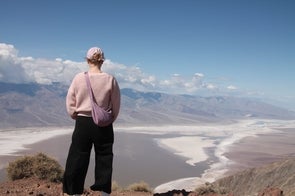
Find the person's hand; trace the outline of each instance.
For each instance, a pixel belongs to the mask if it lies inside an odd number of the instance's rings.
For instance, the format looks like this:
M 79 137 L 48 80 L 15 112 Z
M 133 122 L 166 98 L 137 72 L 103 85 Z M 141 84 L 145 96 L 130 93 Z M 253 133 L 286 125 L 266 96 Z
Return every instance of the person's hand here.
M 76 120 L 77 116 L 77 112 L 74 112 L 71 116 L 72 119 Z

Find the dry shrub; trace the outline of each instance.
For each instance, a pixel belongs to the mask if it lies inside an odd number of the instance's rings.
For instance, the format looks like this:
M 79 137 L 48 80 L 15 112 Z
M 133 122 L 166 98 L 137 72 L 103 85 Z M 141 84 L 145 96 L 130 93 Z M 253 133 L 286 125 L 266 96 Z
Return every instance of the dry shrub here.
M 214 186 L 213 184 L 206 182 L 208 183 L 204 183 L 206 184 L 202 186 L 197 188 L 196 190 L 195 188 L 195 192 L 199 195 L 204 195 L 210 193 L 225 194 L 227 193 L 226 189 L 222 187 Z
M 140 192 L 152 192 L 151 189 L 148 184 L 143 181 L 142 181 L 138 183 L 134 183 L 128 186 L 127 188 L 129 191 Z
M 116 181 L 113 181 L 112 184 L 112 191 L 121 191 L 122 189 Z
M 33 158 L 28 156 L 25 156 L 25 157 L 18 159 L 15 161 L 14 162 L 10 162 L 8 166 L 7 171 L 9 179 L 14 180 L 26 178 L 30 177 L 34 175 L 33 172 L 33 166 L 32 161 L 33 163 Z
M 14 180 L 26 178 L 31 177 L 38 177 L 36 178 L 41 179 L 48 180 L 54 182 L 59 182 L 62 180 L 63 170 L 59 163 L 55 160 L 42 153 L 40 153 L 34 156 L 25 156 L 18 159 L 13 162 L 10 162 L 7 168 L 7 172 L 8 176 L 9 179 Z

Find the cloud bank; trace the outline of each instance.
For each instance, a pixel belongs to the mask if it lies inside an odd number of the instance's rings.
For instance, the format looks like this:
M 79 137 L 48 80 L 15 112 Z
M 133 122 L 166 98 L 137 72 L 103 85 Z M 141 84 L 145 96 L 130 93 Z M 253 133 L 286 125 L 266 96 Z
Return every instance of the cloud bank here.
M 27 57 L 22 57 L 18 55 L 18 50 L 13 45 L 2 43 L 0 43 L 0 82 L 19 83 L 26 83 L 35 82 L 41 84 L 50 84 L 56 82 L 63 83 L 69 85 L 75 74 L 87 70 L 87 66 L 86 62 L 77 62 L 69 60 L 65 60 L 58 58 L 52 60 L 39 58 Z M 189 77 L 185 77 L 178 74 L 173 74 L 168 79 L 160 80 L 155 76 L 144 73 L 143 70 L 135 66 L 128 66 L 114 62 L 109 59 L 105 60 L 102 70 L 115 76 L 119 83 L 121 88 L 131 88 L 144 91 L 157 91 L 173 93 L 187 93 L 191 94 L 202 91 L 215 92 L 220 91 L 221 87 L 216 84 L 206 82 L 204 73 L 196 73 Z M 224 88 L 232 91 L 236 89 L 236 87 L 232 85 Z

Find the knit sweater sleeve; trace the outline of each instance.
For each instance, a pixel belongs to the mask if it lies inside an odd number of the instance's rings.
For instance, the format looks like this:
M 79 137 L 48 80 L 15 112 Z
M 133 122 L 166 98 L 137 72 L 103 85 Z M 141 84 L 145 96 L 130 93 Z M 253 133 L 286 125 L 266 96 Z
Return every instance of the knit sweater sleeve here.
M 118 116 L 120 109 L 120 104 L 121 104 L 120 102 L 121 98 L 119 86 L 115 78 L 113 78 L 112 87 L 111 100 L 112 106 L 112 110 L 114 118 L 115 121 Z
M 76 119 L 77 115 L 76 111 L 77 107 L 76 109 L 76 104 L 75 87 L 75 79 L 74 79 L 71 84 L 68 90 L 68 92 L 66 98 L 66 106 L 68 114 L 70 115 L 72 119 Z

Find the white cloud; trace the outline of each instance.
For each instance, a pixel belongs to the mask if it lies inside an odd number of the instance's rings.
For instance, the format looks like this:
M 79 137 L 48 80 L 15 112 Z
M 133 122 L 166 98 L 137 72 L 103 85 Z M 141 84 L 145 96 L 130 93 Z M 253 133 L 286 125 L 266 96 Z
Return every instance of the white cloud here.
M 237 87 L 233 85 L 229 85 L 227 88 L 227 89 L 232 90 L 237 90 Z
M 204 86 L 208 89 L 215 90 L 213 89 L 218 89 L 218 87 L 213 84 L 207 84 Z
M 53 82 L 63 82 L 68 84 L 76 73 L 83 70 L 87 66 L 82 62 L 75 62 L 67 60 L 63 61 L 62 59 L 58 58 L 54 60 L 42 59 L 35 59 L 32 57 L 19 57 L 18 52 L 13 45 L 3 44 L 5 43 L 0 43 L 0 81 L 15 83 L 19 83 L 36 82 L 42 84 L 49 84 Z
M 52 60 L 39 58 L 27 57 L 22 57 L 18 56 L 18 51 L 11 45 L 0 43 L 0 81 L 19 83 L 36 82 L 42 84 L 50 84 L 53 82 L 59 82 L 69 84 L 76 73 L 88 70 L 86 62 L 77 62 L 69 60 L 65 60 L 58 58 Z M 209 91 L 218 89 L 217 85 L 215 84 L 205 82 L 205 77 L 203 73 L 196 73 L 189 77 L 174 73 L 170 78 L 162 80 L 157 79 L 155 76 L 144 73 L 140 67 L 136 66 L 127 66 L 119 63 L 113 62 L 109 59 L 106 59 L 102 68 L 106 72 L 114 75 L 118 81 L 121 88 L 132 88 L 145 91 L 160 91 L 172 93 L 193 93 L 202 90 L 209 90 Z M 233 89 L 235 86 L 229 86 L 229 89 Z
M 13 83 L 30 82 L 30 80 L 27 76 L 25 72 L 25 70 L 22 66 L 21 61 L 17 56 L 18 55 L 18 51 L 11 45 L 0 43 L 0 81 L 10 82 Z
M 193 76 L 200 78 L 204 77 L 204 74 L 200 73 L 195 73 L 195 75 Z
M 165 79 L 167 80 L 160 81 L 159 86 L 160 88 L 165 89 L 173 89 L 174 92 L 187 93 L 192 93 L 196 92 L 200 90 L 213 90 L 217 89 L 217 86 L 212 84 L 209 84 L 204 81 L 204 74 L 200 73 L 196 73 L 190 77 L 186 77 L 182 76 L 179 74 L 173 74 L 170 79 Z
M 8 44 L 0 43 L 0 56 L 3 58 L 12 58 L 16 57 L 18 52 L 14 47 L 13 45 Z

